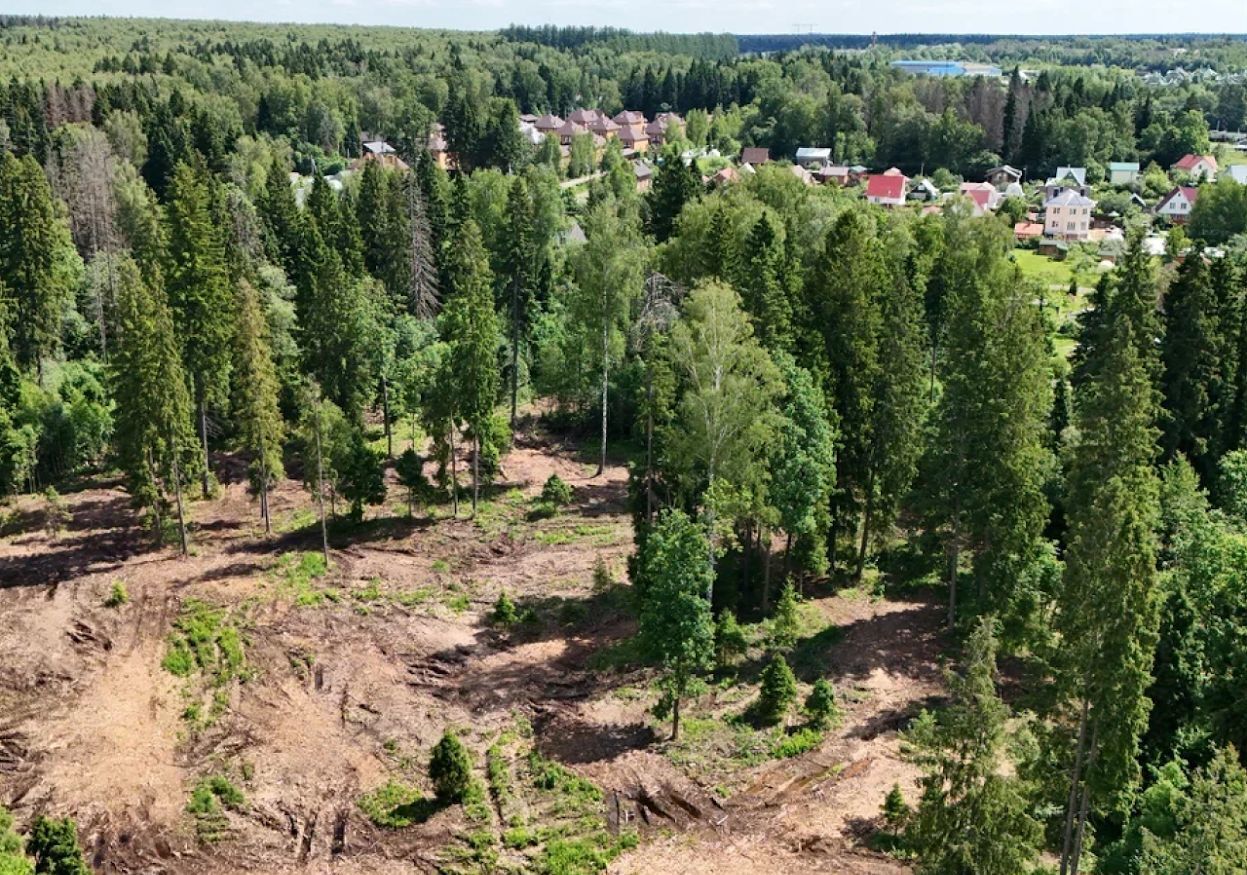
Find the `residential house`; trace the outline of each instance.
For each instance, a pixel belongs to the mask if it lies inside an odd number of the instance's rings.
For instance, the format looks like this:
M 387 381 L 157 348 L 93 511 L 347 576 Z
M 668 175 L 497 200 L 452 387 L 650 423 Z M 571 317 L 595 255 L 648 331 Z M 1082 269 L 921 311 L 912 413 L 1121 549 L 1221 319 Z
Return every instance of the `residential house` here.
M 995 187 L 1001 189 L 1013 183 L 1020 183 L 1022 176 L 1022 171 L 1009 165 L 1003 165 L 990 169 L 985 176 L 985 181 Z
M 543 134 L 549 134 L 558 131 L 564 124 L 564 120 L 555 115 L 547 113 L 537 118 L 534 123 L 535 129 Z
M 909 180 L 905 175 L 894 167 L 880 174 L 873 174 L 868 177 L 866 189 L 866 199 L 870 203 L 888 207 L 903 206 L 906 200 Z
M 406 169 L 407 165 L 402 160 L 395 149 L 389 144 L 383 140 L 373 140 L 361 143 L 361 155 L 364 160 L 375 161 L 385 167 L 401 169 Z
M 1045 202 L 1044 235 L 1059 240 L 1086 240 L 1089 235 L 1092 213 L 1096 203 L 1073 188 L 1067 188 Z
M 804 184 L 808 186 L 812 186 L 816 184 L 815 176 L 810 171 L 798 164 L 789 165 L 789 170 Z
M 569 118 L 566 122 L 555 131 L 555 135 L 559 138 L 560 144 L 564 146 L 570 146 L 573 137 L 588 132 L 588 128 Z
M 1176 223 L 1185 223 L 1188 219 L 1198 198 L 1199 190 L 1193 186 L 1178 186 L 1165 195 L 1157 205 L 1154 212 L 1159 216 L 1163 216 Z
M 831 163 L 831 149 L 822 147 L 799 147 L 796 151 L 796 163 L 808 170 L 815 170 Z
M 705 181 L 709 184 L 717 187 L 738 181 L 739 176 L 737 170 L 733 167 L 729 165 L 719 170 Z
M 1172 167 L 1172 171 L 1180 171 L 1186 174 L 1192 182 L 1209 181 L 1214 181 L 1218 171 L 1218 167 L 1215 157 L 1211 155 L 1201 155 L 1187 154 L 1177 161 Z
M 599 120 L 600 115 L 598 111 L 593 109 L 586 109 L 582 108 L 574 111 L 568 116 L 568 121 L 572 122 L 586 129 Z
M 741 159 L 741 163 L 748 165 L 759 166 L 770 162 L 769 150 L 764 147 L 746 147 L 742 150 Z
M 609 139 L 617 136 L 621 126 L 609 118 L 603 115 L 599 115 L 594 121 L 589 124 L 589 130 L 596 135 Z
M 817 176 L 822 183 L 826 184 L 833 183 L 842 187 L 848 184 L 851 177 L 850 170 L 847 166 L 841 165 L 828 165 L 821 168 L 817 171 Z
M 617 136 L 624 148 L 633 150 L 638 153 L 648 151 L 649 138 L 643 125 L 638 124 L 622 125 L 618 132 Z
M 1089 197 L 1092 190 L 1086 182 L 1086 169 L 1082 167 L 1058 167 L 1055 175 L 1046 181 L 1044 188 L 1044 197 L 1045 201 L 1055 198 L 1065 189 L 1074 189 L 1080 196 Z
M 1015 224 L 1013 230 L 1015 238 L 1018 242 L 1022 242 L 1039 238 L 1043 236 L 1044 230 L 1044 225 L 1038 222 L 1024 221 Z
M 644 127 L 647 121 L 643 113 L 636 111 L 624 110 L 614 116 L 613 121 L 622 127 L 637 125 Z
M 651 144 L 658 145 L 664 144 L 668 137 L 668 129 L 673 128 L 673 135 L 683 136 L 684 122 L 676 113 L 661 113 L 645 127 L 645 131 Z
M 1140 162 L 1109 162 L 1108 167 L 1108 182 L 1115 186 L 1132 186 L 1139 182 L 1141 175 Z
M 426 145 L 431 157 L 436 165 L 443 170 L 453 169 L 457 165 L 454 157 L 449 152 L 443 126 L 439 123 L 433 125 L 427 140 Z
M 907 200 L 919 202 L 933 203 L 941 199 L 941 191 L 927 178 L 924 178 L 915 182 L 907 193 Z
M 1002 192 L 1002 198 L 1018 198 L 1025 199 L 1025 192 L 1021 184 L 1016 181 L 1007 185 Z
M 992 183 L 988 182 L 977 183 L 973 182 L 966 182 L 959 185 L 959 194 L 969 199 L 973 205 L 973 215 L 980 216 L 992 211 L 997 207 L 1001 198 L 1001 194 Z
M 653 168 L 648 164 L 642 161 L 637 161 L 632 165 L 636 183 L 636 189 L 638 193 L 644 193 L 649 191 L 652 185 L 653 173 Z

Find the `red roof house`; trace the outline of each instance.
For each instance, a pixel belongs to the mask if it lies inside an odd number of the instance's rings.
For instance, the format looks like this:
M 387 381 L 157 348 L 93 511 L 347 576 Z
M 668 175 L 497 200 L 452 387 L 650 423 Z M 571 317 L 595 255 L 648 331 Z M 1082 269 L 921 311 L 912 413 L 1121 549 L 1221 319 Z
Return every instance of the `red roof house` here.
M 904 205 L 907 193 L 908 178 L 899 171 L 893 169 L 880 174 L 869 175 L 866 188 L 866 198 L 868 202 L 885 206 L 899 206 Z

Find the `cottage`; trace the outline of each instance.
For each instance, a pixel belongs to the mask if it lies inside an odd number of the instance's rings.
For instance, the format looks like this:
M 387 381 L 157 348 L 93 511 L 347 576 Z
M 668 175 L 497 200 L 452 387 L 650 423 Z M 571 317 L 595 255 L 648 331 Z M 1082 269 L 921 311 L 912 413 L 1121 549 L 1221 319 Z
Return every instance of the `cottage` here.
M 924 178 L 914 183 L 907 194 L 907 200 L 922 202 L 933 203 L 937 201 L 941 198 L 941 191 L 928 179 Z
M 555 115 L 547 113 L 537 118 L 534 123 L 535 129 L 543 134 L 548 134 L 556 131 L 564 125 L 564 120 Z
M 985 176 L 985 181 L 995 187 L 1001 189 L 1013 183 L 1019 183 L 1022 177 L 1022 171 L 1009 165 L 1003 165 L 990 169 Z
M 1016 223 L 1013 228 L 1014 237 L 1019 242 L 1036 239 L 1042 237 L 1044 232 L 1044 225 L 1040 223 L 1036 222 L 1025 221 Z
M 599 120 L 600 113 L 597 110 L 581 108 L 574 111 L 569 115 L 568 120 L 586 129 Z
M 1139 162 L 1109 162 L 1108 167 L 1108 182 L 1115 186 L 1132 186 L 1139 182 L 1141 173 Z
M 1192 182 L 1209 181 L 1214 181 L 1218 171 L 1218 167 L 1215 157 L 1211 155 L 1201 155 L 1187 154 L 1177 161 L 1171 169 L 1185 173 Z
M 636 111 L 625 110 L 617 114 L 613 117 L 613 121 L 622 127 L 637 125 L 644 127 L 646 123 L 646 119 L 643 113 Z
M 621 126 L 610 118 L 600 115 L 589 125 L 589 130 L 596 135 L 609 139 L 617 136 Z
M 673 113 L 661 113 L 645 127 L 645 132 L 652 144 L 661 145 L 671 138 L 677 138 L 683 136 L 684 122 L 679 116 Z
M 719 170 L 709 178 L 708 183 L 717 187 L 738 181 L 739 176 L 737 170 L 730 165 Z
M 745 165 L 759 166 L 770 162 L 769 150 L 764 147 L 745 147 L 742 152 L 741 159 L 741 163 Z
M 796 150 L 796 163 L 809 170 L 814 170 L 828 165 L 831 161 L 831 149 L 820 147 L 801 147 Z
M 815 176 L 805 168 L 797 164 L 789 165 L 789 170 L 804 184 L 808 186 L 812 186 L 816 184 Z
M 636 152 L 644 152 L 648 150 L 649 138 L 645 131 L 644 126 L 639 124 L 622 125 L 616 135 L 625 149 L 630 149 Z
M 395 149 L 389 144 L 383 140 L 373 140 L 361 143 L 361 155 L 364 160 L 375 161 L 385 167 L 400 169 L 406 169 L 407 165 L 402 160 Z
M 589 132 L 586 126 L 578 124 L 570 118 L 563 125 L 558 128 L 555 134 L 559 139 L 561 145 L 566 146 L 570 146 L 573 137 Z
M 1050 200 L 1061 194 L 1063 190 L 1068 189 L 1074 190 L 1083 197 L 1089 197 L 1091 192 L 1090 186 L 1086 184 L 1086 169 L 1082 167 L 1058 167 L 1055 175 L 1046 181 L 1044 188 L 1044 195 L 1045 201 Z
M 820 169 L 817 173 L 819 180 L 825 184 L 831 184 L 833 183 L 842 187 L 848 184 L 850 180 L 850 170 L 847 166 L 839 165 L 829 165 Z
M 892 168 L 881 174 L 875 174 L 868 177 L 866 191 L 866 199 L 870 203 L 888 207 L 901 206 L 905 204 L 909 180 L 898 170 Z
M 636 189 L 638 193 L 644 193 L 649 191 L 652 185 L 653 171 L 652 167 L 648 164 L 639 160 L 633 164 L 633 170 L 636 182 Z
M 998 205 L 1001 198 L 1000 192 L 989 182 L 976 183 L 969 182 L 959 185 L 959 194 L 969 199 L 973 205 L 973 215 L 981 216 L 995 209 Z
M 1045 213 L 1044 232 L 1047 237 L 1060 240 L 1088 240 L 1092 212 L 1095 206 L 1095 202 L 1071 188 L 1063 191 L 1044 203 Z
M 436 165 L 443 170 L 448 170 L 457 166 L 454 158 L 449 152 L 443 126 L 439 124 L 435 124 L 429 134 L 426 145 L 430 155 Z
M 1168 193 L 1157 205 L 1155 211 L 1158 216 L 1164 216 L 1177 223 L 1185 223 L 1188 219 L 1198 198 L 1198 188 L 1191 186 L 1178 186 Z

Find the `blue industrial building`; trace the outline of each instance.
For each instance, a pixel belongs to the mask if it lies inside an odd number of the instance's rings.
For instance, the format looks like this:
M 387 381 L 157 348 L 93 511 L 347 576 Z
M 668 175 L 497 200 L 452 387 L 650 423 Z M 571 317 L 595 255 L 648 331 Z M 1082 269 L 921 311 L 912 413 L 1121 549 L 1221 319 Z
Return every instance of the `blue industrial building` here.
M 999 77 L 1003 74 L 998 66 L 980 63 L 946 60 L 898 60 L 892 62 L 891 66 L 909 73 L 945 77 L 976 76 Z

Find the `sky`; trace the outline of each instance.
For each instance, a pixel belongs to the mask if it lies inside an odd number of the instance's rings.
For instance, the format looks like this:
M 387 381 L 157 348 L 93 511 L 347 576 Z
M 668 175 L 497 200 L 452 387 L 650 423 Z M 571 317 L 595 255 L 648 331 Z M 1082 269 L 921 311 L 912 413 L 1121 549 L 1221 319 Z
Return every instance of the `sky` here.
M 820 32 L 835 33 L 1119 33 L 1216 32 L 1247 33 L 1247 0 L 1203 0 L 1175 15 L 1179 7 L 1170 0 L 1056 0 L 1020 3 L 1007 0 L 704 0 L 2 0 L 0 13 L 66 15 L 103 15 L 285 22 L 290 21 L 492 30 L 509 24 L 610 25 L 640 31 L 766 33 Z

